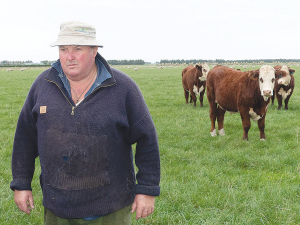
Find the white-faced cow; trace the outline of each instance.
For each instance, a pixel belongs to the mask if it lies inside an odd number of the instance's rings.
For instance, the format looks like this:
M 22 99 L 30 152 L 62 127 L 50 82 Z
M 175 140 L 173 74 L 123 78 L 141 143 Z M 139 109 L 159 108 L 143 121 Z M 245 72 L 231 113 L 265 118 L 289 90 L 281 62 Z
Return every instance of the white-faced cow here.
M 197 98 L 196 96 L 201 96 L 199 97 L 201 108 L 203 105 L 203 97 L 205 92 L 206 82 L 206 78 L 209 71 L 209 66 L 205 63 L 201 65 L 196 65 L 195 67 L 191 65 L 183 69 L 182 74 L 182 83 L 184 91 L 185 98 L 186 100 L 186 104 L 188 104 L 188 99 L 190 94 L 190 103 L 191 103 L 193 99 L 194 105 L 195 107 Z
M 286 76 L 286 72 L 280 70 L 276 71 L 272 66 L 263 66 L 258 70 L 246 71 L 244 72 L 236 70 L 223 66 L 216 66 L 208 72 L 207 81 L 207 96 L 210 106 L 211 136 L 216 136 L 217 134 L 215 127 L 215 121 L 217 118 L 218 124 L 219 135 L 225 135 L 224 126 L 223 126 L 225 111 L 236 112 L 240 112 L 244 133 L 242 138 L 248 140 L 248 132 L 251 126 L 250 118 L 255 121 L 258 121 L 258 125 L 260 132 L 260 139 L 263 140 L 266 138 L 264 133 L 265 123 L 265 119 L 267 111 L 267 107 L 270 101 L 270 96 L 272 96 L 275 82 L 275 78 Z
M 286 66 L 280 66 L 278 65 L 274 67 L 277 70 L 281 70 L 286 72 L 288 76 L 280 78 L 277 81 L 276 79 L 274 90 L 274 94 L 272 97 L 272 104 L 274 104 L 274 102 L 275 94 L 278 101 L 278 109 L 279 111 L 282 107 L 282 101 L 284 101 L 285 105 L 285 110 L 288 110 L 288 103 L 291 96 L 293 92 L 295 83 L 293 73 L 296 71 Z

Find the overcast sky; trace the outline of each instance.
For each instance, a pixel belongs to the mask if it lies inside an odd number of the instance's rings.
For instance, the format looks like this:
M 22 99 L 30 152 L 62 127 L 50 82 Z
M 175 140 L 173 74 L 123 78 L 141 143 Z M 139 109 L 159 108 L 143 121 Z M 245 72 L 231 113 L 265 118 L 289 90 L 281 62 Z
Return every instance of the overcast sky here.
M 147 62 L 154 62 L 163 59 L 223 59 L 227 60 L 236 59 L 300 59 L 300 0 L 294 0 L 178 0 L 153 0 L 149 1 L 131 0 L 58 0 L 45 1 L 29 0 L 1 1 L 0 22 L 1 26 L 0 37 L 0 60 L 21 61 L 31 60 L 36 63 L 45 60 L 56 60 L 58 56 L 58 48 L 49 45 L 57 39 L 60 25 L 64 21 L 77 20 L 91 24 L 96 28 L 98 40 L 104 47 L 98 51 L 106 60 L 117 59 L 141 59 Z

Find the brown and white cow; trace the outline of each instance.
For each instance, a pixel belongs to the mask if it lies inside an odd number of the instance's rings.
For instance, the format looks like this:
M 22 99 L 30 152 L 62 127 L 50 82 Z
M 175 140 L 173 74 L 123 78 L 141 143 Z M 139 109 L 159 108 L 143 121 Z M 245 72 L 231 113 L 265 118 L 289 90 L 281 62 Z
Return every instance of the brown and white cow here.
M 242 138 L 248 140 L 248 132 L 251 126 L 250 118 L 255 121 L 258 121 L 258 125 L 260 132 L 260 139 L 263 140 L 266 138 L 264 133 L 265 119 L 267 111 L 267 107 L 270 101 L 270 96 L 272 96 L 275 82 L 275 78 L 286 76 L 286 72 L 280 70 L 276 71 L 272 66 L 263 66 L 258 70 L 246 71 L 244 72 L 236 70 L 223 66 L 216 66 L 208 72 L 207 81 L 207 96 L 210 106 L 211 136 L 216 136 L 217 134 L 215 127 L 215 121 L 217 118 L 218 124 L 219 135 L 225 135 L 224 126 L 223 126 L 225 111 L 234 112 L 240 112 L 244 133 Z
M 205 62 L 204 64 L 195 66 L 190 65 L 183 69 L 182 74 L 182 83 L 184 91 L 185 98 L 186 100 L 186 104 L 188 104 L 188 99 L 190 94 L 190 103 L 191 103 L 193 99 L 195 108 L 196 104 L 197 96 L 201 96 L 199 98 L 201 107 L 203 107 L 203 97 L 205 92 L 206 82 L 206 78 L 209 71 L 209 67 Z
M 280 66 L 278 65 L 274 67 L 277 70 L 281 70 L 286 72 L 288 76 L 280 78 L 277 81 L 276 79 L 274 90 L 274 94 L 272 97 L 272 104 L 274 104 L 275 94 L 278 101 L 278 109 L 279 111 L 282 107 L 282 101 L 286 102 L 285 103 L 285 110 L 288 110 L 288 103 L 291 96 L 293 92 L 295 83 L 293 73 L 296 71 L 286 66 Z

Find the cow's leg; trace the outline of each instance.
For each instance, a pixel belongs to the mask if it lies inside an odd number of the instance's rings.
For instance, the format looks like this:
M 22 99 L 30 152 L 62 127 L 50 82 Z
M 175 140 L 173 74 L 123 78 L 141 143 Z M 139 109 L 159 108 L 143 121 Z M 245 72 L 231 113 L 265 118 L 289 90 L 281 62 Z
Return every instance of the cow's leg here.
M 211 128 L 210 132 L 212 137 L 217 136 L 215 125 L 215 123 L 217 116 L 217 104 L 215 103 L 208 102 L 210 103 L 210 116 L 211 124 Z
M 186 104 L 188 104 L 188 102 L 189 92 L 185 90 L 184 91 L 185 98 L 186 100 Z
M 264 140 L 266 139 L 265 130 L 265 120 L 266 116 L 265 114 L 262 118 L 257 121 L 258 128 L 260 133 L 260 140 Z
M 285 108 L 283 109 L 288 110 L 288 104 L 290 97 L 290 95 L 286 97 L 288 98 L 285 99 Z
M 215 102 L 215 98 L 214 91 L 208 87 L 207 90 L 207 98 L 209 103 L 210 109 L 209 111 L 210 115 L 211 124 L 211 128 L 210 132 L 212 137 L 217 136 L 216 130 L 215 127 L 215 123 L 217 116 L 217 103 Z
M 219 135 L 223 136 L 225 135 L 224 126 L 224 116 L 226 111 L 219 106 L 218 105 L 217 117 L 218 125 L 218 129 Z
M 278 103 L 278 109 L 279 111 L 282 107 L 282 96 L 281 95 L 277 95 Z
M 258 120 L 258 127 L 260 131 L 260 140 L 265 140 L 266 138 L 264 131 L 265 125 L 265 119 L 266 113 L 262 118 Z
M 240 110 L 240 115 L 242 120 L 243 132 L 244 130 L 243 136 L 243 140 L 248 140 L 248 132 L 251 126 L 249 111 L 248 109 L 248 111 L 244 109 L 242 110 Z
M 208 112 L 210 112 L 211 128 L 210 132 L 212 137 L 217 136 L 215 125 L 215 123 L 217 116 L 217 104 L 213 102 L 209 101 L 210 107 L 210 111 Z
M 275 93 L 275 91 L 273 91 L 273 94 L 271 98 L 272 102 L 272 105 L 274 105 Z
M 196 107 L 196 101 L 197 99 L 194 92 L 192 92 L 194 91 L 190 89 L 190 94 L 192 99 L 194 103 L 194 105 L 192 106 Z
M 204 97 L 205 90 L 203 90 L 200 94 L 199 101 L 200 99 L 200 106 L 203 107 L 203 95 Z

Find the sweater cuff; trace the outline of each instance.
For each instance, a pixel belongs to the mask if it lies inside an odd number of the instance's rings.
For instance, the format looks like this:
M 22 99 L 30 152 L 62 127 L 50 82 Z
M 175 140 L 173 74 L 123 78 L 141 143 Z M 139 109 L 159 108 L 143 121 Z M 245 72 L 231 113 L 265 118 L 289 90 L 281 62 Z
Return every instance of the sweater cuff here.
M 28 190 L 32 191 L 31 184 L 31 180 L 25 179 L 13 179 L 15 180 L 11 181 L 10 186 L 11 190 Z
M 160 186 L 154 186 L 138 185 L 138 183 L 135 187 L 135 194 L 142 194 L 152 196 L 159 196 L 160 194 Z

